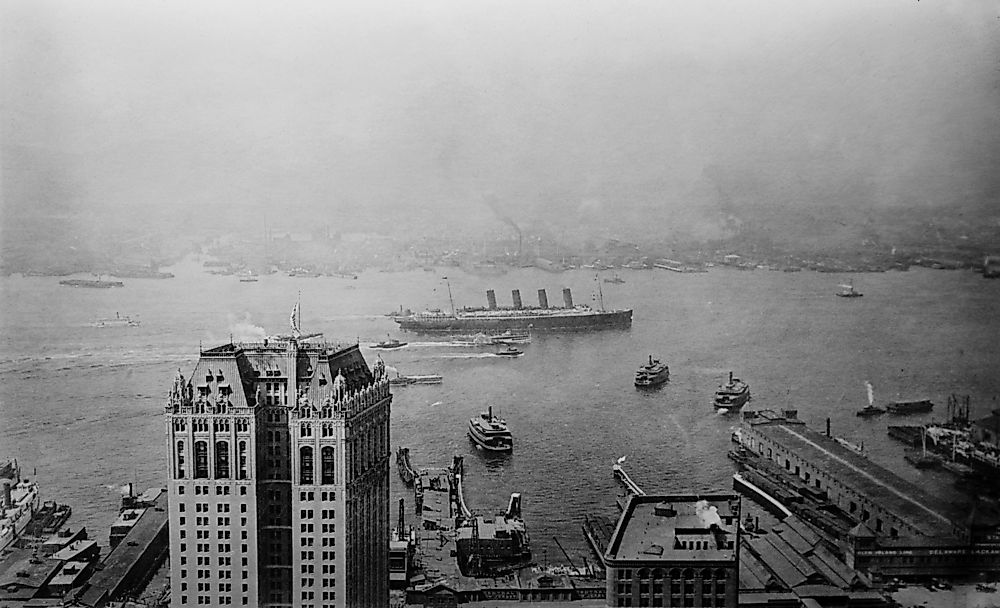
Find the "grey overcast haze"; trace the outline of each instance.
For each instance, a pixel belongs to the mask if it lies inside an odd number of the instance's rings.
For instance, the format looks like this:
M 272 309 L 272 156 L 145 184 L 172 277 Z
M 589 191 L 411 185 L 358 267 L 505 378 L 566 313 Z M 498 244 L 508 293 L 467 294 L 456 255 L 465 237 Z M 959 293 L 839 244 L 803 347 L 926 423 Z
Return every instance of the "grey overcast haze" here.
M 17 247 L 42 247 L 82 235 L 95 241 L 126 235 L 261 231 L 262 221 L 288 231 L 325 225 L 342 232 L 502 233 L 502 218 L 569 237 L 718 239 L 734 226 L 753 225 L 775 237 L 843 241 L 910 215 L 996 228 L 1000 214 L 1000 3 L 973 0 L 783 1 L 754 2 L 678 1 L 354 2 L 4 1 L 0 6 L 2 133 L 2 239 L 5 253 Z

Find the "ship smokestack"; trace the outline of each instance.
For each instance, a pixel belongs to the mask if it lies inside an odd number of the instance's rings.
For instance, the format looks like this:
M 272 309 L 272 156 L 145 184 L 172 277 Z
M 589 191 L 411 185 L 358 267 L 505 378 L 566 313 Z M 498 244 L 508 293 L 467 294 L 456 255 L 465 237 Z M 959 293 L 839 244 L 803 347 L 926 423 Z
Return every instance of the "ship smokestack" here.
M 488 418 L 491 419 L 493 418 L 492 411 L 492 407 L 490 404 L 488 407 Z
M 546 291 L 545 289 L 538 289 L 538 299 L 540 308 L 544 309 L 548 309 L 548 303 Z
M 518 289 L 514 289 L 511 293 L 512 293 L 513 307 L 516 309 L 522 309 L 523 307 L 521 298 L 520 293 Z
M 571 290 L 570 288 L 565 288 L 562 290 L 565 307 L 568 308 L 572 308 L 574 307 Z
M 2 481 L 3 489 L 3 505 L 4 509 L 12 509 L 12 503 L 10 481 L 6 479 Z
M 828 438 L 831 437 L 831 420 L 828 416 L 828 418 L 826 418 L 826 435 Z
M 497 310 L 497 305 L 495 292 L 492 288 L 486 291 L 488 307 L 489 310 Z

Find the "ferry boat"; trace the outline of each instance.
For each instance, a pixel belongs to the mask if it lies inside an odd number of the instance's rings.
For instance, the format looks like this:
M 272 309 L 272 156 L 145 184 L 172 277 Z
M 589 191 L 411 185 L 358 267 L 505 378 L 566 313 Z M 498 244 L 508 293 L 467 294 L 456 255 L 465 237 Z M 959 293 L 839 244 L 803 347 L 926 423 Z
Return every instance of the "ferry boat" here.
M 636 371 L 634 383 L 636 387 L 644 387 L 655 386 L 669 381 L 669 368 L 667 364 L 663 363 L 649 355 L 648 363 L 643 365 Z
M 137 319 L 133 319 L 127 315 L 123 316 L 116 312 L 116 318 L 99 319 L 92 324 L 95 327 L 136 327 L 140 326 L 140 321 Z
M 715 408 L 737 408 L 741 407 L 750 400 L 750 396 L 749 385 L 741 380 L 733 377 L 733 372 L 730 372 L 728 382 L 720 386 L 715 394 L 714 401 Z
M 846 284 L 838 285 L 843 289 L 835 295 L 841 297 L 850 298 L 861 297 L 864 295 L 855 289 L 853 285 L 853 279 Z
M 36 483 L 21 478 L 20 469 L 16 461 L 9 461 L 0 467 L 0 483 L 2 487 L 0 497 L 0 551 L 4 550 L 19 537 L 31 521 L 39 506 L 39 491 Z
M 513 307 L 498 307 L 493 290 L 487 291 L 488 306 L 484 308 L 452 308 L 452 312 L 433 310 L 393 318 L 403 330 L 419 332 L 502 331 L 510 329 L 530 329 L 536 331 L 579 331 L 605 329 L 625 329 L 631 327 L 632 309 L 612 310 L 594 309 L 588 306 L 574 304 L 570 290 L 566 287 L 563 291 L 565 307 L 554 307 L 549 305 L 543 290 L 539 290 L 539 306 L 535 307 L 522 305 L 519 290 L 513 290 L 512 295 L 514 303 Z
M 407 342 L 402 342 L 396 339 L 389 339 L 387 340 L 378 342 L 369 346 L 374 349 L 381 349 L 388 350 L 397 349 L 407 345 Z
M 929 412 L 933 409 L 933 404 L 930 400 L 924 399 L 923 400 L 901 401 L 895 401 L 890 403 L 885 407 L 889 414 L 905 414 Z
M 485 450 L 495 452 L 511 452 L 513 447 L 513 439 L 504 419 L 494 415 L 492 411 L 492 406 L 488 406 L 488 410 L 481 413 L 479 417 L 470 419 L 468 431 L 469 437 L 479 446 Z
M 496 355 L 502 357 L 506 357 L 513 358 L 522 356 L 524 353 L 520 350 L 513 346 L 508 346 L 508 347 L 497 352 Z

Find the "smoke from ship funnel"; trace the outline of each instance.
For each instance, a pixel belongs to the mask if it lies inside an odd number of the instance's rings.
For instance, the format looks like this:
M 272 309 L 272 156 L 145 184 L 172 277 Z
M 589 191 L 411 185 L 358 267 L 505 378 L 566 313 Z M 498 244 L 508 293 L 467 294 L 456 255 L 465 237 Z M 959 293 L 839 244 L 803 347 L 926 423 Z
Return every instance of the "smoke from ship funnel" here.
M 544 309 L 548 309 L 548 303 L 546 291 L 545 289 L 538 289 L 538 299 L 540 308 Z
M 562 291 L 564 301 L 566 308 L 572 308 L 574 307 L 571 290 L 570 288 L 564 288 Z
M 493 289 L 491 289 L 486 292 L 488 307 L 489 310 L 493 310 L 497 309 L 496 295 Z
M 515 309 L 519 309 L 523 308 L 522 302 L 519 290 L 516 289 L 511 291 L 512 295 L 513 305 Z

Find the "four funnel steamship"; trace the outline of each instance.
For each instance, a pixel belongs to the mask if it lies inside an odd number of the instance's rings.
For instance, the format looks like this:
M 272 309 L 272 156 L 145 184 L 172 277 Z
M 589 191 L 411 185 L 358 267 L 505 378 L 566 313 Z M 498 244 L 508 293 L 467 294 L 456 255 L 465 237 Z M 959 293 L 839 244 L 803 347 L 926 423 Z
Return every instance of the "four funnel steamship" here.
M 401 329 L 420 332 L 479 331 L 502 331 L 510 329 L 531 329 L 541 331 L 563 331 L 626 328 L 631 326 L 632 310 L 597 310 L 585 305 L 574 305 L 570 288 L 563 289 L 564 307 L 549 307 L 545 289 L 538 290 L 539 307 L 523 306 L 519 290 L 512 290 L 513 306 L 509 308 L 497 306 L 494 290 L 487 290 L 488 307 L 484 308 L 460 308 L 451 313 L 438 310 L 417 313 L 407 316 L 394 317 Z

